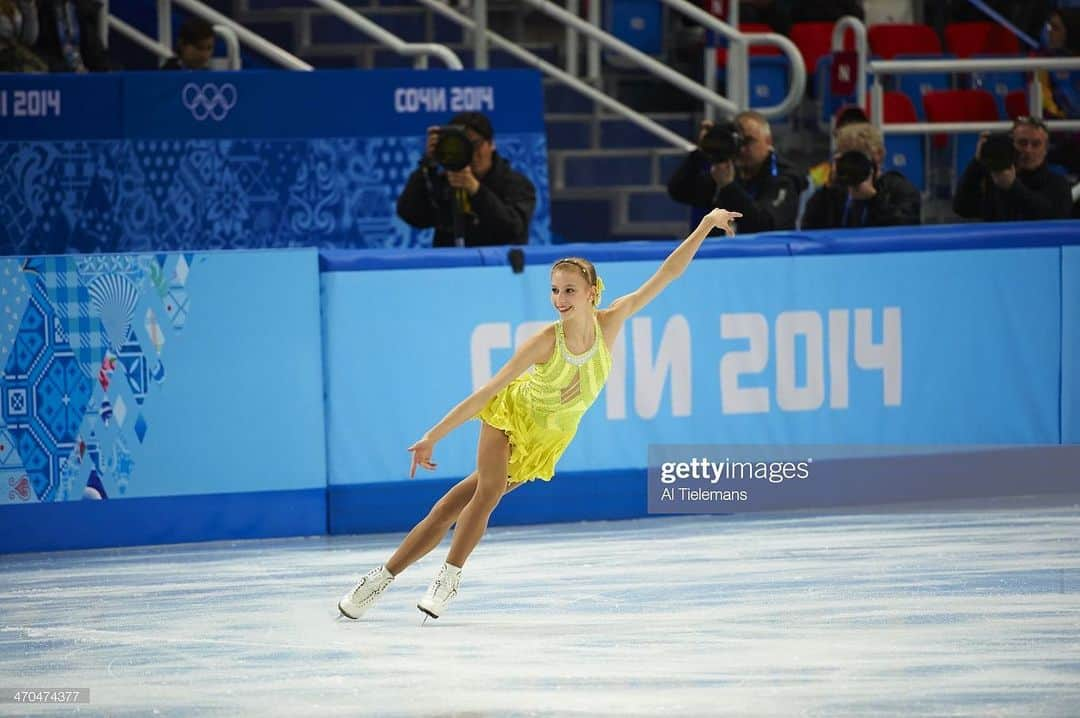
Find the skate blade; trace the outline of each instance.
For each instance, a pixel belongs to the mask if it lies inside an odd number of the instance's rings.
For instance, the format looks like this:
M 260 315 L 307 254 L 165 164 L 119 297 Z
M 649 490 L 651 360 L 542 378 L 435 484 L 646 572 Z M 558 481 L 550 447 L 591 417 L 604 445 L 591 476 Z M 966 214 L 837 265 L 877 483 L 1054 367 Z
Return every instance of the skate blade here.
M 417 608 L 428 617 L 438 620 L 439 616 L 438 615 L 423 607 L 419 604 L 417 604 Z M 426 617 L 425 619 L 426 623 Z
M 339 614 L 337 617 L 338 621 L 343 618 L 353 621 L 358 620 L 358 619 L 348 615 L 341 607 L 340 602 L 338 605 Z

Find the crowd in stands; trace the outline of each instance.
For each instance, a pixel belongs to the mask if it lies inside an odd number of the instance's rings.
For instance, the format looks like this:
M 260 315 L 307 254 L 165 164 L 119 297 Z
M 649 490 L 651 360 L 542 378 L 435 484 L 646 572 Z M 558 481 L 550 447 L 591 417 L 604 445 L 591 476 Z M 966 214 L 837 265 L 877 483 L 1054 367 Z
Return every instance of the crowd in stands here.
M 669 197 L 704 212 L 715 206 L 742 213 L 737 229 L 744 233 L 797 228 L 862 227 L 920 223 L 922 193 L 898 168 L 887 169 L 885 141 L 880 131 L 870 124 L 863 108 L 847 106 L 832 118 L 834 152 L 808 172 L 785 161 L 774 148 L 769 120 L 749 110 L 722 124 L 702 123 L 696 146 L 668 180 Z M 472 164 L 450 171 L 430 157 L 439 133 L 429 132 L 425 154 L 397 202 L 398 214 L 412 226 L 436 228 L 435 246 L 525 243 L 536 200 L 534 187 L 494 151 L 494 129 L 486 117 L 474 114 L 457 117 L 474 149 Z M 1026 117 L 1026 97 L 1021 96 L 1006 98 L 1007 116 L 1014 121 L 1011 132 L 998 138 L 983 132 L 970 162 L 956 176 L 953 210 L 962 217 L 991 221 L 1080 217 L 1080 135 L 1050 132 L 1042 120 Z M 101 5 L 97 0 L 0 0 L 0 72 L 90 72 L 116 69 L 100 39 Z M 1047 56 L 1077 56 L 1080 49 L 1080 9 L 1067 0 L 985 0 L 987 5 L 1022 34 L 1004 33 L 1013 56 L 1027 53 L 1015 37 L 1025 34 L 1038 39 L 1039 48 L 1029 53 Z M 863 0 L 742 0 L 740 18 L 747 23 L 760 23 L 788 36 L 804 23 L 830 23 L 845 15 L 867 18 Z M 969 27 L 965 33 L 952 33 L 955 23 L 985 21 L 984 12 L 966 1 L 927 0 L 921 12 L 928 24 L 917 27 L 938 46 L 962 57 L 980 50 L 977 46 L 961 49 L 958 38 L 972 39 L 983 31 Z M 179 28 L 174 57 L 161 64 L 164 70 L 208 70 L 215 45 L 212 25 L 193 18 Z M 1041 71 L 1043 115 L 1053 119 L 1080 119 L 1080 73 Z M 897 48 L 875 47 L 874 25 L 870 25 L 871 52 L 889 58 Z M 705 146 L 710 137 L 730 144 L 729 152 L 719 154 Z M 931 122 L 936 109 L 928 98 L 914 98 Z M 722 0 L 703 3 L 714 12 L 723 13 Z
M 120 70 L 120 66 L 111 59 L 102 39 L 102 3 L 97 0 L 0 0 L 0 72 L 35 73 L 81 73 Z M 214 31 L 210 24 L 198 18 L 190 18 L 179 28 L 175 56 L 161 64 L 162 69 L 208 69 L 214 46 Z

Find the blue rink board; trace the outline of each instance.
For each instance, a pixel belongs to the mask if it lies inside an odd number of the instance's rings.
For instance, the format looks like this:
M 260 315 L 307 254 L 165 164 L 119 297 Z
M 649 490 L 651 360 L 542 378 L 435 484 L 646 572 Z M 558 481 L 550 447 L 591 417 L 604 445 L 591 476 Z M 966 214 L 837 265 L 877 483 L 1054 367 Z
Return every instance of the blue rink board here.
M 1080 444 L 1080 247 L 1062 247 L 1062 374 L 1061 383 L 1062 443 L 1073 444 Z
M 687 317 L 693 342 L 691 414 L 673 417 L 670 375 L 656 417 L 608 417 L 612 383 L 587 415 L 553 482 L 526 487 L 509 496 L 493 518 L 494 524 L 623 517 L 645 514 L 643 452 L 649 441 L 683 443 L 693 436 L 715 443 L 990 444 L 1058 445 L 1071 425 L 1062 417 L 1076 363 L 1070 359 L 1071 315 L 1069 261 L 1062 270 L 1062 255 L 1075 258 L 1079 222 L 1040 223 L 873 230 L 865 253 L 859 250 L 862 232 L 832 231 L 772 234 L 706 244 L 689 271 L 640 317 L 653 322 L 652 347 L 656 348 L 658 329 L 678 315 Z M 512 337 L 523 321 L 550 321 L 545 289 L 547 267 L 559 256 L 580 255 L 596 261 L 612 298 L 643 280 L 675 243 L 524 248 L 526 271 L 512 275 L 506 249 L 465 250 L 448 262 L 442 254 L 409 255 L 402 266 L 384 253 L 321 253 L 327 345 L 330 532 L 401 530 L 423 515 L 437 496 L 473 467 L 477 423 L 472 422 L 440 443 L 435 477 L 401 482 L 409 463 L 403 448 L 471 389 L 470 338 L 482 323 L 506 322 Z M 902 309 L 904 377 L 901 406 L 883 406 L 882 379 L 849 363 L 849 407 L 839 412 L 826 406 L 810 412 L 770 411 L 742 416 L 716 411 L 716 359 L 740 345 L 718 339 L 715 327 L 721 310 L 762 312 L 773 331 L 777 316 L 791 310 L 817 312 L 826 321 L 829 309 L 872 309 L 871 341 L 881 342 L 881 309 L 893 305 Z M 1015 473 L 940 482 L 932 472 L 893 477 L 887 483 L 836 476 L 805 491 L 784 491 L 747 510 L 773 510 L 1077 490 L 1072 474 L 1027 472 L 1029 479 L 1018 484 Z M 367 374 L 390 377 L 390 366 L 357 373 L 355 362 L 378 361 L 379 354 L 361 357 L 356 337 L 389 339 L 379 315 L 362 317 L 344 310 L 368 294 L 384 297 L 393 286 L 402 291 L 395 311 L 409 318 L 409 331 L 395 339 L 394 371 L 413 378 L 404 385 L 383 381 L 357 392 L 352 379 Z M 383 411 L 380 422 L 353 426 L 346 408 L 372 392 Z M 806 381 L 806 341 L 796 348 L 796 383 Z M 743 375 L 742 386 L 776 389 L 774 377 Z M 442 336 L 450 351 L 432 352 L 425 343 L 430 336 Z M 361 469 L 355 435 L 369 435 Z M 494 369 L 511 355 L 508 348 L 490 353 Z M 436 273 L 424 271 L 430 259 L 443 269 Z M 628 386 L 625 401 L 632 407 L 634 391 Z M 776 366 L 770 354 L 765 376 Z

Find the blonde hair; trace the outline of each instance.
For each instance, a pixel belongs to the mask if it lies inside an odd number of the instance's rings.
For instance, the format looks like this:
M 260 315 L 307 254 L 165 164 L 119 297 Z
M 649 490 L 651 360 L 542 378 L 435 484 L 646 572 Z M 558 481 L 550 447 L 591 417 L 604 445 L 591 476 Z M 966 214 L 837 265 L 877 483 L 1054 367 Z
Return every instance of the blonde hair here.
M 582 274 L 589 286 L 594 289 L 594 297 L 593 302 L 595 306 L 599 304 L 601 292 L 603 288 L 598 277 L 595 266 L 588 260 L 580 257 L 566 257 L 558 260 L 553 264 L 551 269 L 552 273 L 561 267 L 572 267 Z
M 879 129 L 868 123 L 850 123 L 837 130 L 836 139 L 836 153 L 842 153 L 853 150 L 862 152 L 875 162 L 879 162 L 884 156 L 885 151 L 883 135 Z

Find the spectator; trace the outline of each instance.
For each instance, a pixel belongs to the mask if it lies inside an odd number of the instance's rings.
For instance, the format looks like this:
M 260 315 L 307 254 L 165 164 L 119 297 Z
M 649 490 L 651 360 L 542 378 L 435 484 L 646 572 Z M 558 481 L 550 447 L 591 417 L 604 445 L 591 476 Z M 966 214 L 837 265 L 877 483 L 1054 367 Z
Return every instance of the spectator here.
M 163 63 L 161 69 L 174 70 L 210 70 L 209 64 L 214 52 L 214 31 L 212 25 L 208 22 L 199 18 L 190 18 L 181 27 L 178 34 L 176 45 L 176 55 Z
M 1046 161 L 1048 151 L 1049 133 L 1045 124 L 1040 120 L 1028 117 L 1015 118 L 1010 135 L 1014 156 L 1002 162 L 1003 169 L 990 169 L 998 163 L 983 155 L 990 133 L 983 133 L 977 145 L 975 158 L 969 163 L 960 180 L 953 203 L 953 209 L 959 216 L 987 221 L 1012 221 L 1065 218 L 1069 216 L 1072 201 L 1069 185 L 1064 177 L 1050 170 Z
M 1080 117 L 1080 87 L 1076 86 L 1080 73 L 1066 70 L 1050 72 L 1039 70 L 1038 75 L 1042 89 L 1044 115 L 1049 118 L 1062 119 Z M 1052 12 L 1047 22 L 1045 49 L 1048 56 L 1069 57 L 1080 54 L 1080 9 L 1060 9 Z
M 867 123 L 846 124 L 837 132 L 833 171 L 827 184 L 815 192 L 807 204 L 801 225 L 803 229 L 905 225 L 912 225 L 921 223 L 921 197 L 918 189 L 900 173 L 895 171 L 881 172 L 881 165 L 885 156 L 884 140 L 880 130 Z
M 38 8 L 40 32 L 36 49 L 38 53 L 46 62 L 51 72 L 69 72 L 84 73 L 88 71 L 106 71 L 113 68 L 102 42 L 98 28 L 101 3 L 94 0 L 41 0 Z
M 668 193 L 673 200 L 696 207 L 704 212 L 719 207 L 742 213 L 742 218 L 738 220 L 738 231 L 748 233 L 794 228 L 798 212 L 799 195 L 807 186 L 806 176 L 778 157 L 774 150 L 769 122 L 759 112 L 746 111 L 736 115 L 733 128 L 737 134 L 738 151 L 732 160 L 712 162 L 701 149 L 702 141 L 714 126 L 710 121 L 704 121 L 698 138 L 698 147 L 689 154 L 668 182 Z
M 397 202 L 397 214 L 414 228 L 435 228 L 433 247 L 527 244 L 530 223 L 536 204 L 535 188 L 528 178 L 514 170 L 495 150 L 494 131 L 489 119 L 481 113 L 467 112 L 452 117 L 450 124 L 462 128 L 471 145 L 471 160 L 459 170 L 439 165 L 436 148 L 442 134 L 437 127 L 428 129 L 425 153 L 418 168 L 411 174 Z
M 839 109 L 834 118 L 832 138 L 833 142 L 833 149 L 835 150 L 837 134 L 846 125 L 857 123 L 869 123 L 869 118 L 864 110 L 856 105 L 848 105 Z M 834 158 L 829 158 L 810 168 L 809 173 L 810 185 L 815 191 L 827 184 L 831 176 Z
M 30 49 L 36 43 L 38 36 L 38 12 L 36 0 L 0 0 L 0 72 L 45 72 L 49 69 L 45 62 Z

